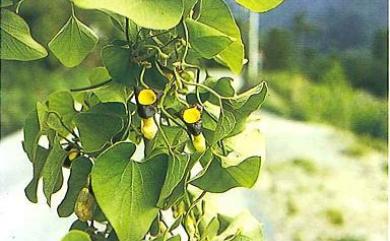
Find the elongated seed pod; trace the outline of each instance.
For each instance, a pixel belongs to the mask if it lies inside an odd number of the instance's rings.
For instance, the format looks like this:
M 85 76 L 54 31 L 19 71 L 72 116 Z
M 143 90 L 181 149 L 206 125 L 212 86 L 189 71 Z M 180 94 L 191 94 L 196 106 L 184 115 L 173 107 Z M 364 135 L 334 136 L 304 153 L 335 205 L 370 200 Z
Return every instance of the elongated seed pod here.
M 95 201 L 93 196 L 90 192 L 88 188 L 84 187 L 79 193 L 76 202 L 74 210 L 76 215 L 79 219 L 81 221 L 85 222 L 92 219 L 94 210 L 95 208 Z

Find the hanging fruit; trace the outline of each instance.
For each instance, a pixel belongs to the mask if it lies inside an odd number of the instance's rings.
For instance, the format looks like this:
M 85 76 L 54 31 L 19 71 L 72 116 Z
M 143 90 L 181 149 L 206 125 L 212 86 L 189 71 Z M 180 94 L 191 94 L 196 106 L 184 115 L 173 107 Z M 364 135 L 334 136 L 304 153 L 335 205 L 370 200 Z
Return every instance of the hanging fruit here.
M 144 137 L 149 140 L 152 140 L 155 136 L 157 132 L 158 128 L 154 120 L 154 116 L 157 110 L 156 106 L 158 98 L 158 97 L 155 91 L 151 89 L 143 89 L 139 91 L 138 92 L 136 98 L 137 104 L 137 108 L 138 114 L 142 119 L 141 131 Z
M 188 130 L 192 136 L 192 142 L 194 147 L 197 152 L 204 152 L 206 149 L 206 142 L 202 132 L 202 125 L 201 121 L 202 107 L 198 105 L 196 105 L 192 107 L 184 110 L 182 114 L 182 118 L 186 125 Z

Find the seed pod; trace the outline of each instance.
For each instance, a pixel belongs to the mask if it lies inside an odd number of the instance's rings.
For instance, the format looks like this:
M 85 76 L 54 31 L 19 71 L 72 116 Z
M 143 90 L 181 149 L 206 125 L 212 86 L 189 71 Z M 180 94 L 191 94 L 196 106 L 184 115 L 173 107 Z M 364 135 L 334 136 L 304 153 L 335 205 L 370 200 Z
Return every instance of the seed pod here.
M 88 188 L 84 187 L 79 193 L 76 202 L 74 210 L 76 215 L 79 219 L 81 221 L 85 222 L 92 219 L 95 207 L 95 201 L 93 196 L 90 192 Z
M 206 142 L 202 132 L 201 114 L 202 108 L 197 105 L 195 106 L 187 109 L 183 111 L 182 116 L 183 121 L 185 122 L 188 130 L 192 136 L 193 137 L 192 142 L 196 151 L 201 153 L 205 151 L 206 149 Z

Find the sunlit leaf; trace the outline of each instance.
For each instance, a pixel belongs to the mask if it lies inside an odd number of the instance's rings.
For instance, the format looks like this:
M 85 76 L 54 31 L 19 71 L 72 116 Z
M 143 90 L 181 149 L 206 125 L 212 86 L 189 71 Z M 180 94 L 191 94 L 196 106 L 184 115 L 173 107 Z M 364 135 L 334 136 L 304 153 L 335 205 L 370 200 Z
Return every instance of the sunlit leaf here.
M 177 25 L 182 17 L 183 11 L 183 0 L 115 0 L 107 1 L 85 0 L 72 0 L 76 5 L 82 8 L 108 10 L 120 14 L 129 18 L 135 22 L 138 25 L 145 28 L 156 29 L 168 29 Z
M 270 10 L 276 7 L 281 4 L 284 0 L 235 0 L 236 2 L 252 11 L 257 12 L 265 12 Z
M 16 60 L 26 61 L 39 59 L 47 56 L 47 52 L 46 49 L 33 39 L 31 35 L 30 30 L 27 24 L 21 17 L 14 13 L 6 9 L 1 9 L 1 22 L 0 26 L 1 42 L 1 48 L 0 55 L 1 59 Z
M 72 15 L 67 22 L 52 40 L 48 44 L 50 49 L 63 65 L 67 67 L 73 67 L 79 65 L 85 58 L 94 48 L 98 42 L 98 38 L 96 34 L 87 26 L 81 22 L 74 16 Z
M 242 42 L 240 30 L 237 25 L 229 8 L 227 4 L 222 0 L 203 0 L 201 7 L 202 8 L 200 17 L 199 17 L 198 21 L 214 28 L 225 34 L 235 40 L 231 45 L 220 53 L 217 58 L 223 63 L 230 68 L 233 72 L 237 74 L 241 72 L 244 61 L 244 46 Z
M 186 22 L 188 28 L 189 34 L 189 40 L 191 47 L 195 49 L 203 57 L 209 59 L 215 56 L 228 47 L 233 41 L 231 38 L 218 30 L 214 28 L 200 22 L 195 21 L 191 19 L 187 19 Z

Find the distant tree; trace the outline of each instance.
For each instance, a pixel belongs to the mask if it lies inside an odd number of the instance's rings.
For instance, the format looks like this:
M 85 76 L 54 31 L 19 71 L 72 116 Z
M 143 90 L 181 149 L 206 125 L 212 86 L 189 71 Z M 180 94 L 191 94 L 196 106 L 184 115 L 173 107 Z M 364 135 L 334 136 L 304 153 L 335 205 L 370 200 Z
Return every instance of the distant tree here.
M 388 62 L 388 31 L 386 30 L 377 30 L 375 34 L 374 33 L 374 37 L 371 48 L 372 48 L 372 54 L 374 58 L 380 60 Z
M 293 57 L 294 52 L 291 38 L 290 34 L 287 30 L 275 28 L 270 30 L 267 36 L 263 46 L 264 52 L 264 68 L 270 70 L 280 70 L 292 68 L 293 64 L 292 64 L 294 56 Z

